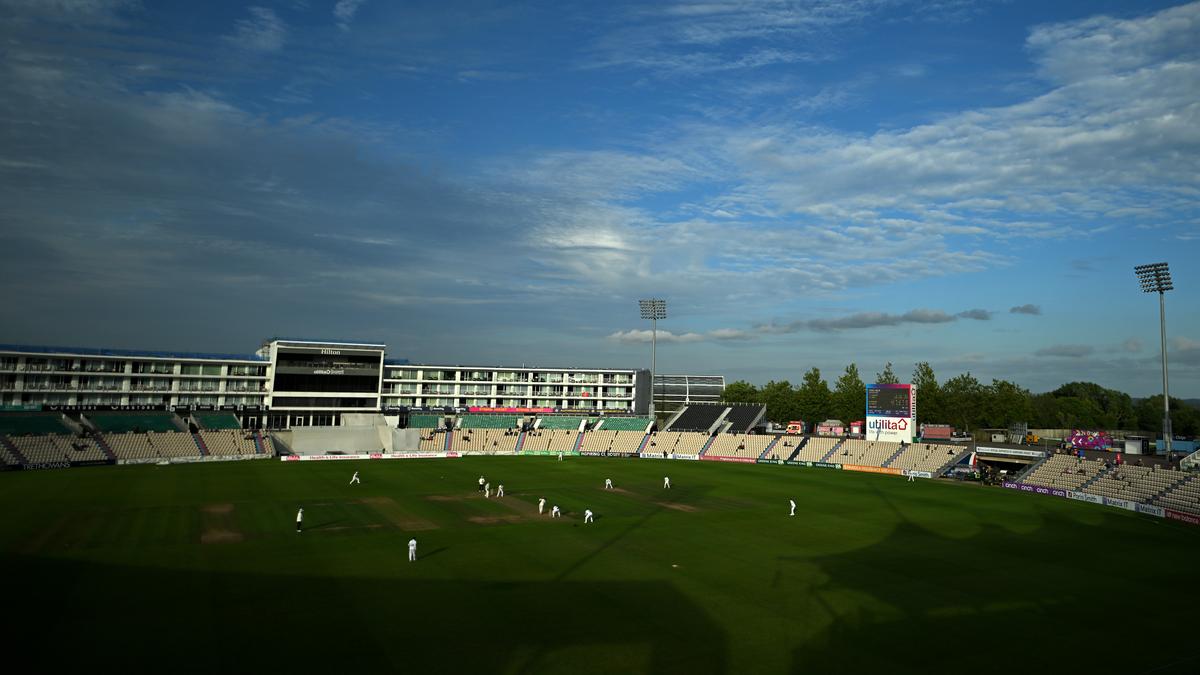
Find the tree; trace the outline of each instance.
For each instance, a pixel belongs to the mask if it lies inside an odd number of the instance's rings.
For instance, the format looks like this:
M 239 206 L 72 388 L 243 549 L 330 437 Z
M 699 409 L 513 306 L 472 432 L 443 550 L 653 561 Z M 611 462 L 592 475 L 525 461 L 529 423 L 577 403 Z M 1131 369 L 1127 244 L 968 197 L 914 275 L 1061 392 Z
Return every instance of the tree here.
M 759 402 L 767 407 L 766 418 L 777 424 L 785 425 L 790 421 L 800 419 L 797 395 L 790 382 L 785 380 L 780 382 L 771 381 L 761 389 Z
M 721 395 L 721 401 L 728 403 L 759 403 L 761 394 L 757 387 L 750 383 L 745 381 L 740 380 L 729 384 L 725 387 Z
M 995 428 L 1007 428 L 1014 423 L 1027 423 L 1032 415 L 1031 393 L 1011 382 L 993 379 L 992 384 L 983 392 L 984 398 L 985 425 Z
M 911 383 L 917 388 L 917 424 L 926 423 L 946 423 L 942 391 L 932 368 L 928 362 L 920 362 L 915 365 Z
M 797 393 L 799 412 L 801 419 L 811 423 L 816 423 L 828 418 L 832 411 L 832 396 L 827 384 L 821 377 L 819 369 L 814 367 L 804 374 L 802 384 Z
M 945 415 L 948 421 L 958 429 L 971 430 L 983 426 L 982 421 L 981 406 L 983 402 L 985 389 L 983 385 L 968 372 L 947 380 L 942 389 L 945 401 Z
M 842 376 L 837 380 L 832 397 L 832 412 L 833 416 L 847 423 L 862 419 L 865 411 L 865 403 L 866 389 L 855 363 L 851 363 L 846 367 Z
M 875 384 L 898 384 L 899 380 L 895 374 L 892 367 L 892 363 L 888 361 L 882 373 L 877 373 Z

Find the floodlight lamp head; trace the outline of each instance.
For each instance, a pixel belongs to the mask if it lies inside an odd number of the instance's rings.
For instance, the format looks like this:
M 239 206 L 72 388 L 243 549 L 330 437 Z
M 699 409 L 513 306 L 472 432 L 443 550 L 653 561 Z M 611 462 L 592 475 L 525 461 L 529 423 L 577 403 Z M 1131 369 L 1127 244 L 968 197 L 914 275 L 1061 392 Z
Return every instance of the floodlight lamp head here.
M 1135 266 L 1135 273 L 1139 280 L 1142 291 L 1148 293 L 1162 293 L 1174 289 L 1167 262 Z
M 665 300 L 659 299 L 644 299 L 639 301 L 639 306 L 642 319 L 666 319 L 666 304 Z

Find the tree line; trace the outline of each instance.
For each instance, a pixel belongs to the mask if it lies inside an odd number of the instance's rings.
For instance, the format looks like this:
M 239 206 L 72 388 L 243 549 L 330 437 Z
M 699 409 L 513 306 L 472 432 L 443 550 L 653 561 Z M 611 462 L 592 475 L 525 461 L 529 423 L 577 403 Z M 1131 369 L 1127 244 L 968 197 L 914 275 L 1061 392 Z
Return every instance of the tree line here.
M 1046 393 L 1035 394 L 1011 381 L 994 379 L 988 384 L 981 382 L 968 372 L 939 383 L 929 362 L 916 363 L 910 382 L 917 387 L 917 423 L 948 424 L 965 431 L 987 428 L 1007 428 L 1010 424 L 1025 422 L 1032 428 L 1162 431 L 1162 395 L 1136 400 L 1128 394 L 1088 382 L 1072 382 Z M 850 363 L 831 388 L 817 367 L 805 372 L 799 385 L 793 385 L 787 380 L 769 382 L 760 388 L 746 381 L 737 381 L 725 386 L 721 401 L 765 404 L 767 419 L 781 425 L 797 419 L 813 424 L 829 419 L 839 419 L 847 423 L 865 418 L 866 386 L 855 363 Z M 1192 437 L 1200 434 L 1200 411 L 1173 396 L 1170 403 L 1174 434 Z M 900 382 L 890 362 L 874 378 L 876 384 Z

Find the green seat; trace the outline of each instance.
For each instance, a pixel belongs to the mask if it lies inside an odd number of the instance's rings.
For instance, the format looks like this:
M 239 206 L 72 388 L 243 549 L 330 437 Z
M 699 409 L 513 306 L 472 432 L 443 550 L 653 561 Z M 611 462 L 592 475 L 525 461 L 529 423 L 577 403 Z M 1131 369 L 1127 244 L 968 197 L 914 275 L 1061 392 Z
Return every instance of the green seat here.
M 230 413 L 197 413 L 193 415 L 193 419 L 198 422 L 201 427 L 211 430 L 236 430 L 241 429 L 241 425 L 236 416 Z
M 60 414 L 6 414 L 0 415 L 0 433 L 13 436 L 54 434 L 61 433 L 71 433 L 71 430 L 62 423 Z
M 605 418 L 601 428 L 602 430 L 619 431 L 644 431 L 650 422 L 649 418 L 637 417 L 612 417 L 610 418 Z
M 129 414 L 105 414 L 94 413 L 85 415 L 101 432 L 116 433 L 121 433 L 137 431 L 176 432 L 180 430 L 179 426 L 174 423 L 175 416 L 171 413 Z

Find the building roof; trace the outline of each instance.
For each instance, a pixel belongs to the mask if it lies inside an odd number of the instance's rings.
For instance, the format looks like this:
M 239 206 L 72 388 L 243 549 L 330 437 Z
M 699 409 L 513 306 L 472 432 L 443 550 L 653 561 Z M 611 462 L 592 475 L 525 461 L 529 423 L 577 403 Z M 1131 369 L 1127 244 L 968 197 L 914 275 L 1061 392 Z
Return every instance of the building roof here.
M 14 345 L 0 344 L 0 352 L 9 352 L 44 355 L 64 355 L 139 358 L 161 358 L 189 360 L 252 361 L 258 363 L 268 363 L 267 358 L 252 354 L 236 354 L 174 351 L 158 351 L 103 348 L 90 348 L 34 345 Z

